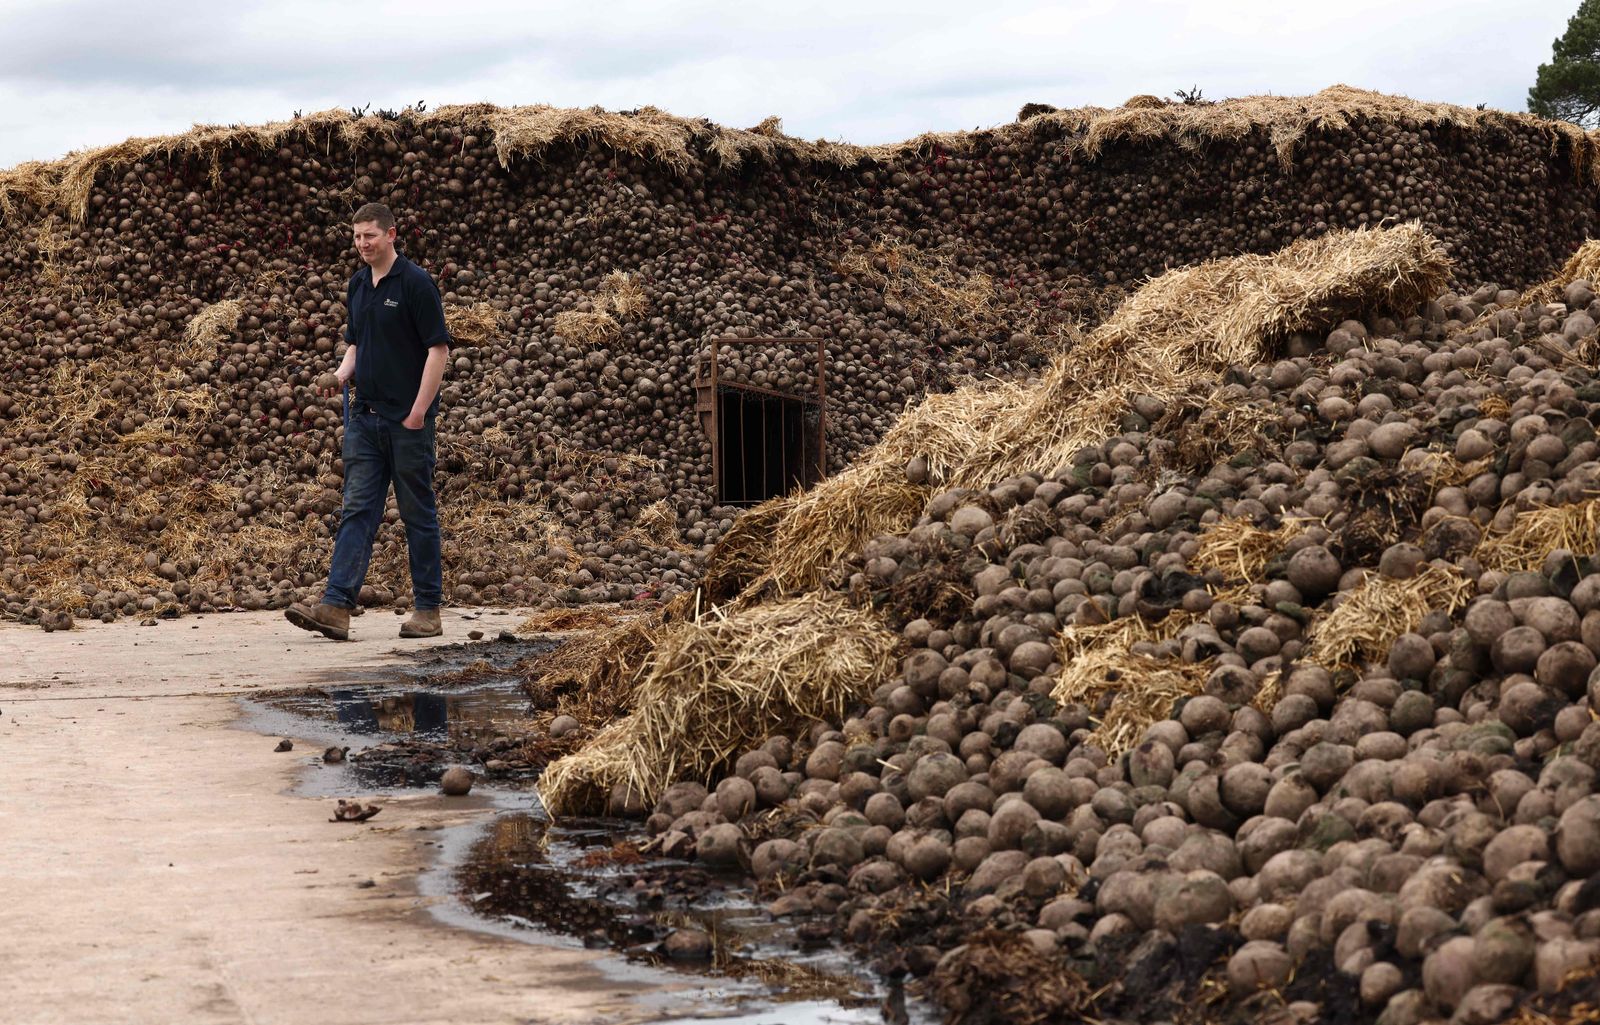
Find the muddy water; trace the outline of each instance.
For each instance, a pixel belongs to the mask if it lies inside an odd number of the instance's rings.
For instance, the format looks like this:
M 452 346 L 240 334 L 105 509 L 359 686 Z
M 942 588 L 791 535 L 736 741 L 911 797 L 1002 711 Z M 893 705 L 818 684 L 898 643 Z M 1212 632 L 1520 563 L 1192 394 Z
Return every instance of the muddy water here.
M 702 1022 L 802 1025 L 935 1021 L 927 1007 L 907 1006 L 896 985 L 867 973 L 854 959 L 830 945 L 805 938 L 795 924 L 771 920 L 743 877 L 719 876 L 690 863 L 641 857 L 635 847 L 646 838 L 635 823 L 601 819 L 549 823 L 532 786 L 537 769 L 481 780 L 472 793 L 498 811 L 486 822 L 438 831 L 438 860 L 418 883 L 425 896 L 435 898 L 434 914 L 449 925 L 491 932 L 533 944 L 613 949 L 619 956 L 606 969 L 621 978 L 682 985 L 686 975 L 700 981 L 698 999 L 663 998 L 657 1006 L 663 1025 Z M 511 666 L 549 644 L 504 641 L 433 650 L 424 661 L 318 680 L 308 687 L 245 700 L 242 727 L 259 733 L 300 738 L 307 767 L 296 792 L 309 797 L 395 795 L 420 787 L 433 788 L 449 764 L 470 764 L 475 747 L 530 728 L 534 712 Z M 664 938 L 679 929 L 705 932 L 712 940 L 708 958 L 674 963 L 661 952 Z M 349 757 L 332 765 L 323 760 L 324 748 L 349 749 Z
M 554 647 L 551 641 L 512 641 L 462 645 L 433 649 L 409 664 L 330 675 L 304 687 L 264 694 L 242 701 L 244 716 L 241 726 L 254 732 L 301 738 L 308 764 L 316 768 L 305 775 L 296 791 L 306 796 L 341 797 L 402 792 L 411 788 L 433 786 L 452 764 L 472 764 L 473 749 L 496 738 L 529 730 L 535 711 L 523 690 L 523 679 L 513 668 L 518 661 Z M 488 783 L 485 790 L 528 788 L 534 772 L 509 770 Z M 347 758 L 330 764 L 322 759 L 327 748 L 347 749 Z
M 530 704 L 514 682 L 485 684 L 457 693 L 369 685 L 337 686 L 267 699 L 266 703 L 293 718 L 320 720 L 341 734 L 363 741 L 376 737 L 404 737 L 437 742 L 474 740 L 492 730 L 497 723 L 514 724 L 527 718 Z

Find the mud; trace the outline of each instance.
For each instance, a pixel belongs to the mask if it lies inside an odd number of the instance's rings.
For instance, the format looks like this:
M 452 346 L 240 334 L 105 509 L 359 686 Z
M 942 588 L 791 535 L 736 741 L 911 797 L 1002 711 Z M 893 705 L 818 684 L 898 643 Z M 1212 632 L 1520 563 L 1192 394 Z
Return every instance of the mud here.
M 933 1021 L 926 1007 L 917 1018 L 884 1013 L 884 1007 L 905 1005 L 897 981 L 868 975 L 856 960 L 830 946 L 819 947 L 792 923 L 775 922 L 741 882 L 679 861 L 652 859 L 638 851 L 644 835 L 626 823 L 610 820 L 576 820 L 556 826 L 532 814 L 500 815 L 457 871 L 461 899 L 479 916 L 533 931 L 571 936 L 589 948 L 610 948 L 638 963 L 705 975 L 739 985 L 745 999 L 783 1003 L 779 1017 L 757 1015 L 749 1021 Z
M 665 973 L 671 980 L 702 979 L 708 1004 L 694 1017 L 663 1018 L 674 1022 L 893 1023 L 936 1021 L 930 1006 L 906 998 L 899 969 L 879 975 L 833 942 L 832 908 L 825 901 L 796 918 L 776 920 L 746 877 L 709 872 L 700 866 L 641 852 L 647 836 L 635 823 L 604 819 L 548 822 L 533 784 L 561 744 L 541 732 L 541 712 L 526 695 L 520 663 L 555 646 L 551 641 L 502 640 L 437 647 L 403 665 L 330 674 L 311 686 L 261 693 L 245 699 L 242 726 L 257 733 L 300 738 L 287 757 L 305 761 L 297 793 L 320 797 L 383 796 L 436 786 L 446 768 L 466 764 L 478 778 L 470 799 L 503 810 L 487 823 L 463 828 L 468 839 L 442 837 L 430 888 L 440 900 L 434 914 L 449 925 L 517 936 L 532 942 L 614 951 L 623 972 Z M 348 757 L 336 764 L 323 761 L 325 747 L 349 748 Z

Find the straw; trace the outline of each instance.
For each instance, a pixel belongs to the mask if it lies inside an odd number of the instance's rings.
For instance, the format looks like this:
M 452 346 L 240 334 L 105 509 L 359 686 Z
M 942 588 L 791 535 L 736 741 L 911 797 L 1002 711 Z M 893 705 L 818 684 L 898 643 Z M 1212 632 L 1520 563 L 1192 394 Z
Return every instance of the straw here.
M 1162 142 L 1187 150 L 1264 135 L 1286 169 L 1299 142 L 1311 133 L 1346 133 L 1370 121 L 1419 128 L 1535 132 L 1546 139 L 1553 156 L 1565 156 L 1579 180 L 1593 179 L 1597 142 L 1576 125 L 1525 114 L 1430 103 L 1338 85 L 1305 97 L 1251 96 L 1200 106 L 1140 103 L 1117 109 L 1091 107 L 1042 113 L 1020 122 L 973 132 L 926 133 L 898 144 L 865 147 L 824 140 L 810 142 L 783 134 L 774 117 L 751 129 L 731 129 L 645 107 L 627 113 L 537 105 L 501 108 L 488 104 L 450 105 L 426 112 L 406 111 L 388 117 L 336 109 L 257 126 L 198 125 L 179 135 L 137 138 L 71 154 L 56 161 L 24 163 L 0 172 L 0 218 L 56 212 L 76 224 L 87 214 L 89 193 L 98 177 L 142 162 L 162 164 L 193 162 L 220 184 L 226 159 L 243 151 L 267 152 L 299 139 L 321 146 L 335 140 L 349 146 L 445 128 L 492 140 L 501 165 L 539 158 L 553 147 L 603 147 L 617 154 L 645 159 L 683 175 L 700 168 L 732 172 L 750 162 L 767 165 L 793 159 L 827 168 L 852 168 L 862 163 L 891 164 L 921 154 L 984 151 L 1030 135 L 1048 135 L 1081 159 L 1096 160 L 1113 142 L 1140 145 Z
M 444 306 L 446 328 L 454 344 L 482 345 L 496 337 L 500 328 L 502 314 L 493 304 L 486 302 L 478 302 L 468 305 L 449 303 Z
M 882 440 L 843 472 L 760 513 L 761 532 L 773 534 L 766 571 L 748 579 L 741 601 L 802 593 L 819 585 L 836 562 L 879 534 L 905 532 L 937 488 L 962 487 L 978 491 L 1016 474 L 1062 470 L 1078 451 L 1114 435 L 1121 417 L 1139 394 L 1155 396 L 1171 408 L 1211 394 L 1215 380 L 1229 365 L 1261 362 L 1284 336 L 1379 310 L 1414 306 L 1441 287 L 1449 270 L 1442 245 L 1415 223 L 1387 229 L 1340 231 L 1295 243 L 1275 255 L 1230 257 L 1162 275 L 1145 285 L 1091 335 L 1057 355 L 1045 375 L 1031 384 L 979 382 L 946 394 L 931 395 L 903 414 Z M 903 469 L 917 455 L 929 461 L 930 486 L 909 484 Z M 737 542 L 746 553 L 760 547 L 741 535 Z
M 648 659 L 667 625 L 667 611 L 658 609 L 567 642 L 552 651 L 530 658 L 520 668 L 530 695 L 547 701 L 557 699 L 559 711 L 575 716 L 582 724 L 596 728 L 617 719 L 633 707 L 635 691 L 648 668 Z
M 1254 583 L 1260 581 L 1269 562 L 1281 552 L 1287 542 L 1304 531 L 1307 521 L 1292 518 L 1275 528 L 1258 527 L 1247 517 L 1226 517 L 1207 527 L 1198 540 L 1198 548 L 1190 566 L 1193 573 L 1216 569 L 1230 579 Z
M 1394 641 L 1402 634 L 1414 631 L 1429 612 L 1436 610 L 1452 613 L 1465 605 L 1475 592 L 1474 583 L 1455 569 L 1430 564 L 1410 579 L 1397 580 L 1372 573 L 1360 587 L 1340 597 L 1338 606 L 1311 626 L 1305 652 L 1306 660 L 1331 668 L 1352 667 L 1385 660 Z
M 1184 629 L 1200 620 L 1198 615 L 1176 610 L 1153 624 L 1137 615 L 1123 617 L 1104 624 L 1066 626 L 1056 641 L 1057 662 L 1063 667 L 1051 696 L 1060 703 L 1081 703 L 1090 709 L 1094 721 L 1093 740 L 1113 759 L 1138 745 L 1151 723 L 1171 717 L 1176 702 L 1199 693 L 1213 666 L 1210 659 L 1191 664 L 1174 657 L 1161 657 L 1133 651 L 1136 645 L 1144 647 L 1175 639 Z M 1240 601 L 1245 593 L 1237 589 L 1218 594 L 1217 601 Z
M 614 338 L 620 331 L 621 325 L 610 313 L 602 311 L 585 311 L 567 310 L 556 314 L 553 322 L 554 334 L 581 344 L 592 344 Z
M 1600 529 L 1600 498 L 1569 504 L 1535 508 L 1516 514 L 1507 530 L 1487 533 L 1474 554 L 1484 568 L 1510 572 L 1539 569 L 1550 552 L 1563 549 L 1581 557 L 1594 556 L 1597 551 L 1597 533 Z
M 209 305 L 191 318 L 185 329 L 185 340 L 198 348 L 211 348 L 234 332 L 243 312 L 243 303 L 236 299 L 227 299 Z
M 672 782 L 683 780 L 711 781 L 734 757 L 774 734 L 787 733 L 812 720 L 838 720 L 850 705 L 864 700 L 895 667 L 899 638 L 883 627 L 875 615 L 853 607 L 837 595 L 817 593 L 727 615 L 714 614 L 668 627 L 657 640 L 646 673 L 633 690 L 631 714 L 607 726 L 581 752 L 550 765 L 541 783 L 541 798 L 554 814 L 570 814 L 595 808 L 614 787 L 622 786 L 651 802 Z

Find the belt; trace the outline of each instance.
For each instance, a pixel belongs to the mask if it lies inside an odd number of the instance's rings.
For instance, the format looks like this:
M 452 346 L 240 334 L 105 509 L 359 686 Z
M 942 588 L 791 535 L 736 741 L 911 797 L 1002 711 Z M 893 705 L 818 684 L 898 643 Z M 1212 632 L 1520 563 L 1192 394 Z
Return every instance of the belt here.
M 358 413 L 371 415 L 375 412 L 369 403 L 361 399 L 351 398 L 351 407 L 354 412 Z

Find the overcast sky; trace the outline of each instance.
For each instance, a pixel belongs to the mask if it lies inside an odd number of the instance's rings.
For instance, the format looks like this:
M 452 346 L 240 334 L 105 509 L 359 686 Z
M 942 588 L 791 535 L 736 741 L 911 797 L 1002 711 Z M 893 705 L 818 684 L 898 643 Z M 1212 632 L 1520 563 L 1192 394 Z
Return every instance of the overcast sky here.
M 743 128 L 777 114 L 790 134 L 865 144 L 897 141 L 925 131 L 989 126 L 1009 121 L 1024 102 L 1113 106 L 1138 93 L 1164 95 L 1197 85 L 1210 99 L 1261 93 L 1304 94 L 1338 82 L 1425 99 L 1524 110 L 1527 89 L 1579 1 L 1345 0 L 1307 4 L 1270 0 L 1191 3 L 1160 0 L 854 2 L 685 0 L 583 2 L 223 0 L 195 3 L 166 0 L 0 0 L 0 167 L 145 135 L 181 132 L 194 123 L 258 123 L 331 107 L 478 102 L 631 108 L 646 104 Z

